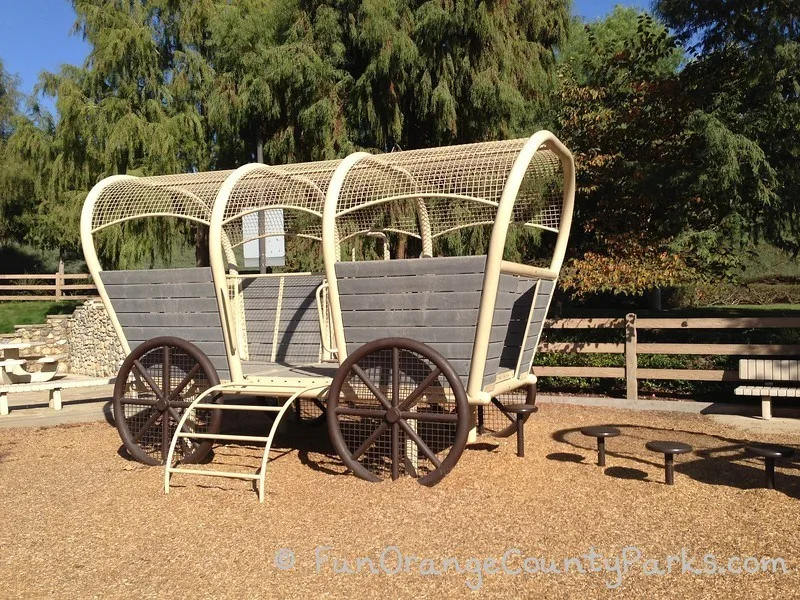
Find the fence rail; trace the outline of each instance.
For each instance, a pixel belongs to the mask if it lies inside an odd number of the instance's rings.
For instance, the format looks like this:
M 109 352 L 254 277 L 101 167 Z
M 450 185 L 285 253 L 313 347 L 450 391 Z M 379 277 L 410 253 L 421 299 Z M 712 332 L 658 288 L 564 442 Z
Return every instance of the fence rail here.
M 722 317 L 700 318 L 639 318 L 634 314 L 629 314 L 624 318 L 573 318 L 550 320 L 545 325 L 545 329 L 556 330 L 619 329 L 625 332 L 625 342 L 541 342 L 538 351 L 542 353 L 564 353 L 587 354 L 595 353 L 624 354 L 625 366 L 615 367 L 557 366 L 534 366 L 533 372 L 540 377 L 616 378 L 626 380 L 626 398 L 635 401 L 638 397 L 638 380 L 683 380 L 717 382 L 740 382 L 738 370 L 722 369 L 670 369 L 638 368 L 639 355 L 703 355 L 752 356 L 784 356 L 797 357 L 800 353 L 800 345 L 790 344 L 672 343 L 638 343 L 639 330 L 746 329 L 777 329 L 800 328 L 800 317 Z
M 64 264 L 60 263 L 58 272 L 51 274 L 0 274 L 0 301 L 36 301 L 69 300 L 83 300 L 96 296 L 96 286 L 92 283 L 90 274 L 64 274 Z M 19 283 L 23 281 L 29 281 L 40 282 L 45 281 L 53 283 L 35 283 L 31 284 Z M 16 292 L 11 294 L 6 292 Z

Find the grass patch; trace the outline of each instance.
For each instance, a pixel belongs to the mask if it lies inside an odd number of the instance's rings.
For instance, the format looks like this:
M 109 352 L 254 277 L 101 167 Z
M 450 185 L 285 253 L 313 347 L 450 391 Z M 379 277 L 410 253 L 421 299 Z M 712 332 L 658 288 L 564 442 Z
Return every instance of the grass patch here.
M 81 302 L 77 301 L 45 302 L 37 301 L 26 301 L 22 302 L 0 302 L 0 333 L 14 333 L 14 325 L 35 324 L 44 323 L 47 315 L 62 314 L 71 314 Z

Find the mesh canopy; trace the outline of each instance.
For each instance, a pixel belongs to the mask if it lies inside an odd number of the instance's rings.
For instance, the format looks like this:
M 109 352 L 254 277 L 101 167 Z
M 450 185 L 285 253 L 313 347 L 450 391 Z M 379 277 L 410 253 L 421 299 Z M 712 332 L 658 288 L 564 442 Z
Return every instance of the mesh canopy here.
M 214 201 L 221 186 L 232 171 L 219 171 L 139 178 L 135 177 L 121 179 L 105 186 L 95 202 L 91 222 L 91 231 L 96 231 L 111 224 L 139 217 L 152 216 L 171 216 L 191 219 L 208 225 Z
M 342 240 L 361 232 L 379 230 L 400 232 L 422 238 L 421 228 L 430 227 L 431 239 L 466 226 L 493 224 L 498 205 L 513 165 L 528 138 L 513 140 L 397 152 L 367 157 L 355 164 L 347 174 L 339 196 L 337 208 L 337 224 Z M 558 231 L 562 199 L 561 164 L 554 152 L 540 148 L 529 165 L 518 194 L 514 208 L 513 222 Z M 391 208 L 380 204 L 391 200 Z
M 259 237 L 286 236 L 294 235 L 319 240 L 321 236 L 321 220 L 325 196 L 331 178 L 340 160 L 309 163 L 300 163 L 281 166 L 258 165 L 245 174 L 236 183 L 227 201 L 223 216 L 223 227 L 234 248 Z

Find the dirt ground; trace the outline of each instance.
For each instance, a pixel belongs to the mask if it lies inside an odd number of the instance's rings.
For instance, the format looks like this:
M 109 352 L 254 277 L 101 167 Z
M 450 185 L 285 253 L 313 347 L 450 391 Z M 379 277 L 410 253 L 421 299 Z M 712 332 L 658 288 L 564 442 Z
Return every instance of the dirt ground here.
M 526 458 L 516 458 L 514 439 L 481 438 L 469 447 L 453 472 L 434 488 L 423 488 L 410 479 L 371 485 L 346 473 L 328 444 L 324 427 L 285 435 L 278 442 L 269 467 L 266 502 L 260 505 L 250 482 L 175 475 L 170 495 L 163 494 L 163 470 L 125 460 L 115 428 L 105 423 L 38 429 L 12 429 L 0 431 L 0 598 L 539 598 L 800 598 L 800 460 L 779 465 L 776 491 L 762 490 L 763 464 L 743 454 L 744 443 L 759 440 L 800 447 L 800 434 L 748 429 L 700 415 L 646 412 L 546 404 L 526 428 Z M 644 450 L 645 441 L 669 438 L 690 443 L 696 452 L 678 458 L 675 487 L 663 484 L 662 458 Z M 593 443 L 576 430 L 590 424 L 615 424 L 624 435 L 609 441 L 608 468 L 597 467 Z M 256 469 L 261 459 L 257 447 L 223 446 L 215 449 L 214 462 Z

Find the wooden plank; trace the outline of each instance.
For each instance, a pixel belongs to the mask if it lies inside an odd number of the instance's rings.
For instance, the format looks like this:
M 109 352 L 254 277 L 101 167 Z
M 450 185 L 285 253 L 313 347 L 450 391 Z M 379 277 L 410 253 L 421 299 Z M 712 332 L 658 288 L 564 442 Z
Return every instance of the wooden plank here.
M 448 343 L 452 342 L 473 344 L 476 332 L 474 326 L 462 327 L 449 326 L 441 327 L 397 327 L 391 326 L 389 330 L 384 331 L 380 328 L 372 327 L 361 327 L 349 326 L 345 322 L 345 339 L 356 341 L 374 339 L 378 337 L 388 337 L 387 333 L 392 336 L 408 338 L 414 340 L 418 340 L 428 344 Z
M 143 299 L 147 298 L 158 299 L 216 298 L 214 287 L 212 283 L 163 283 L 156 285 L 152 284 L 106 285 L 106 291 L 111 299 Z
M 412 326 L 419 327 L 447 327 L 451 326 L 475 328 L 477 323 L 477 309 L 438 310 L 430 311 L 424 310 L 371 311 L 343 311 L 343 320 L 347 323 L 356 323 L 363 327 L 379 326 L 406 327 Z
M 48 285 L 0 285 L 0 290 L 5 291 L 27 291 L 50 290 L 55 292 L 55 284 L 50 284 Z
M 637 327 L 641 329 L 739 329 L 762 328 L 800 328 L 800 317 L 718 317 L 716 318 L 643 318 L 637 320 Z
M 214 342 L 223 340 L 221 327 L 126 327 L 122 326 L 127 339 L 144 340 L 162 336 L 172 336 L 187 340 L 193 343 L 204 341 Z
M 223 342 L 200 341 L 195 344 L 206 354 L 210 357 L 227 357 L 225 346 Z M 129 346 L 133 349 L 142 343 L 153 338 L 143 339 L 136 339 L 128 338 Z
M 425 292 L 433 293 L 481 291 L 483 280 L 483 275 L 448 274 L 446 275 L 430 275 L 366 278 L 340 279 L 338 283 L 340 295 L 380 294 L 384 295 L 421 293 Z
M 166 283 L 205 283 L 214 281 L 209 267 L 194 267 L 190 268 L 135 270 L 103 271 L 99 275 L 105 285 L 150 285 Z
M 54 280 L 59 276 L 56 274 L 0 274 L 0 280 L 8 280 L 29 279 L 33 279 Z M 88 275 L 85 275 L 81 277 L 88 277 Z
M 423 309 L 428 310 L 455 309 L 478 309 L 482 293 L 478 290 L 469 292 L 453 292 L 445 294 L 425 293 L 382 295 L 339 295 L 343 310 L 358 311 L 411 310 Z
M 639 379 L 680 380 L 705 381 L 739 381 L 738 372 L 734 370 L 697 370 L 675 369 L 652 369 L 638 368 L 638 375 Z
M 610 378 L 624 378 L 625 372 L 624 367 L 576 367 L 544 366 L 534 366 L 533 371 L 537 377 L 545 376 L 568 377 L 587 377 Z
M 179 308 L 181 312 L 190 313 L 208 313 L 219 314 L 216 298 L 211 297 L 203 298 L 186 298 L 178 300 L 172 299 L 154 299 L 142 298 L 138 299 L 128 298 L 118 298 L 112 299 L 112 306 L 116 314 L 145 312 L 156 313 L 174 313 Z
M 546 320 L 545 328 L 556 329 L 601 329 L 614 328 L 621 329 L 625 327 L 625 322 L 624 318 L 569 318 L 565 319 Z
M 599 353 L 620 354 L 624 353 L 624 343 L 606 343 L 584 342 L 544 342 L 539 345 L 538 351 L 546 353 L 551 352 L 555 352 L 575 354 L 584 353 Z M 639 344 L 640 347 L 645 344 Z
M 80 290 L 95 290 L 96 286 L 93 284 L 72 284 L 68 285 L 62 285 L 61 290 L 67 291 L 67 290 L 71 291 Z
M 389 277 L 413 275 L 468 274 L 480 273 L 482 277 L 486 261 L 486 255 L 477 255 L 475 256 L 420 258 L 388 261 L 378 260 L 353 262 L 349 261 L 336 263 L 336 272 L 337 278 L 348 277 Z
M 800 345 L 739 344 L 685 344 L 663 343 L 638 343 L 638 354 L 691 355 L 762 355 L 766 356 L 773 355 L 800 355 Z
M 30 296 L 26 295 L 14 295 L 10 296 L 0 296 L 0 301 L 50 301 L 54 300 L 54 295 L 45 296 L 39 295 Z M 71 296 L 70 299 L 75 298 L 75 299 L 84 298 L 79 296 Z
M 123 327 L 162 327 L 166 328 L 177 327 L 222 327 L 219 313 L 118 313 L 117 316 Z

